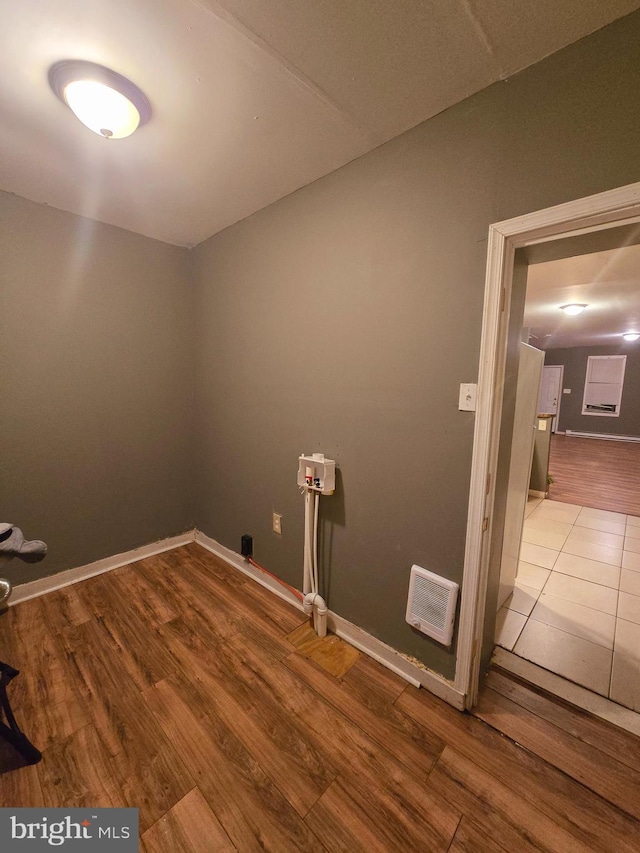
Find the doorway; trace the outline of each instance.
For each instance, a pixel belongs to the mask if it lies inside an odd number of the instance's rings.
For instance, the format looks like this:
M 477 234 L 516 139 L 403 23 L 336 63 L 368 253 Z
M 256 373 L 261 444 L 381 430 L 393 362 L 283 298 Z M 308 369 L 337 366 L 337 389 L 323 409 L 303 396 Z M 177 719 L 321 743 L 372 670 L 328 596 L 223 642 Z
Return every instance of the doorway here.
M 485 303 L 473 461 L 464 577 L 458 645 L 459 652 L 456 673 L 456 688 L 466 694 L 467 708 L 476 703 L 481 668 L 486 665 L 491 652 L 507 492 L 510 448 L 499 437 L 512 427 L 514 395 L 510 396 L 509 379 L 513 345 L 522 329 L 523 304 L 519 302 L 517 283 L 520 273 L 516 256 L 516 249 L 537 247 L 554 240 L 578 241 L 589 233 L 591 241 L 606 237 L 611 228 L 625 228 L 637 234 L 640 217 L 640 184 L 626 187 L 497 224 L 490 228 Z
M 553 415 L 551 426 L 551 432 L 555 433 L 557 430 L 561 397 L 564 366 L 544 365 L 543 368 L 540 386 L 540 390 L 537 409 L 538 413 L 544 413 Z
M 640 684 L 634 689 L 640 667 L 640 582 L 635 554 L 640 550 L 640 501 L 636 495 L 640 475 L 640 419 L 635 413 L 636 387 L 640 388 L 640 355 L 636 341 L 623 341 L 622 334 L 640 313 L 640 245 L 619 245 L 610 249 L 542 261 L 528 267 L 523 335 L 543 348 L 550 389 L 541 387 L 537 412 L 547 412 L 559 395 L 560 377 L 567 364 L 567 398 L 570 403 L 563 418 L 563 434 L 554 436 L 549 469 L 553 482 L 541 491 L 531 492 L 523 520 L 517 573 L 513 590 L 498 612 L 496 639 L 503 665 L 508 667 L 513 661 L 504 650 L 633 710 L 640 710 Z M 631 364 L 625 398 L 614 418 L 608 414 L 585 412 L 584 405 L 593 362 L 606 365 L 620 361 Z M 559 307 L 571 300 L 585 305 L 584 316 L 565 317 Z M 594 386 L 595 399 L 612 392 L 606 370 L 603 381 Z M 508 544 L 508 510 L 503 543 L 503 563 Z M 513 498 L 510 475 L 507 511 Z M 617 229 L 611 229 L 611 241 L 616 241 Z M 530 430 L 535 414 L 524 426 Z M 634 436 L 623 436 L 630 429 Z

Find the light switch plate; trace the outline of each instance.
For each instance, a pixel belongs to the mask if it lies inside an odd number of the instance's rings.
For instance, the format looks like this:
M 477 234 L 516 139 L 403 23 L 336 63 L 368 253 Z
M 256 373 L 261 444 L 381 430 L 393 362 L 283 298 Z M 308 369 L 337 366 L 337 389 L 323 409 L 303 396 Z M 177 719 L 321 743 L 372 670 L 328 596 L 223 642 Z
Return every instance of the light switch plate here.
M 464 411 L 476 411 L 477 390 L 477 385 L 472 383 L 463 383 L 460 385 L 459 404 L 459 410 Z

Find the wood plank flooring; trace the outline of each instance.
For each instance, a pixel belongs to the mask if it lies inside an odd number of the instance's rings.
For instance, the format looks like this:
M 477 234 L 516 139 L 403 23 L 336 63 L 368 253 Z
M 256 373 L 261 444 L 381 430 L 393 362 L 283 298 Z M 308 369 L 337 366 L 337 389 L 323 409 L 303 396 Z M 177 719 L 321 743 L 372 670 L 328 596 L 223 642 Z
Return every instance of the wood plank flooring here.
M 549 498 L 553 500 L 633 515 L 640 516 L 640 443 L 624 442 L 581 438 L 553 434 L 551 444 L 549 471 L 554 480 L 549 489 Z
M 45 757 L 40 764 L 0 774 L 0 801 L 3 806 L 134 806 L 139 808 L 143 853 L 207 853 L 233 851 L 345 851 L 481 853 L 551 851 L 636 851 L 640 848 L 640 741 L 495 671 L 490 674 L 475 716 L 462 714 L 332 637 L 321 643 L 310 636 L 302 614 L 193 543 L 13 607 L 0 621 L 0 656 L 23 671 L 10 688 L 16 715 Z

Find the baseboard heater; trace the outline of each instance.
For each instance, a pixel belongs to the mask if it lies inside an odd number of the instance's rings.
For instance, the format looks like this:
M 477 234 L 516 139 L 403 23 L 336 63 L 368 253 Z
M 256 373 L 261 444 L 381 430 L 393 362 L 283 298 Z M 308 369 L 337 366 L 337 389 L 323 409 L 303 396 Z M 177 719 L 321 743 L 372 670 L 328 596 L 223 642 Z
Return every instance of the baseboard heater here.
M 613 441 L 634 442 L 640 442 L 640 436 L 633 436 L 609 434 L 604 434 L 576 431 L 567 429 L 565 433 L 568 436 L 584 438 L 596 439 Z

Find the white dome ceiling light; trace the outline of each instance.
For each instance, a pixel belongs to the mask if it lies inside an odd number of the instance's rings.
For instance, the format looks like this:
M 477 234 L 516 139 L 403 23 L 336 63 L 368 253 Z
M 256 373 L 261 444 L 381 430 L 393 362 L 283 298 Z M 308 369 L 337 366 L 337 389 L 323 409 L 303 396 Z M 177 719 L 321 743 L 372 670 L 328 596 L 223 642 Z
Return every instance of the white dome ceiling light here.
M 560 310 L 569 316 L 576 316 L 582 313 L 587 306 L 586 304 L 571 303 L 566 305 L 560 306 Z
M 116 139 L 128 137 L 140 126 L 146 123 L 151 116 L 151 106 L 143 92 L 127 78 L 103 66 L 83 60 L 64 60 L 53 64 L 48 75 L 50 85 L 55 94 L 66 104 L 83 124 L 97 134 L 107 138 Z
M 630 332 L 628 333 L 624 333 L 622 336 L 625 341 L 633 342 L 639 339 L 640 337 L 640 333 L 634 333 Z

